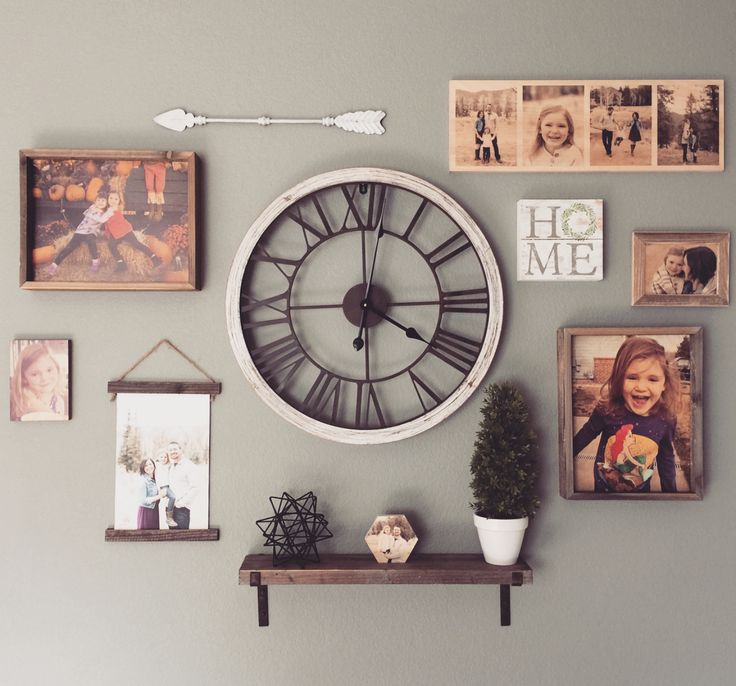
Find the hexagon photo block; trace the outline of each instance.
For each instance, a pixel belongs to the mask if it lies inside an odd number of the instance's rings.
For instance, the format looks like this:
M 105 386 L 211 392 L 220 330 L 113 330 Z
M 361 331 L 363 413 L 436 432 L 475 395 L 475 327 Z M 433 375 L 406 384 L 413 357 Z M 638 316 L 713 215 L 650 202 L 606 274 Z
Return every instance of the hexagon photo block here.
M 401 514 L 385 514 L 376 517 L 365 536 L 365 541 L 378 563 L 405 563 L 411 554 L 418 540 L 416 533 L 405 515 Z

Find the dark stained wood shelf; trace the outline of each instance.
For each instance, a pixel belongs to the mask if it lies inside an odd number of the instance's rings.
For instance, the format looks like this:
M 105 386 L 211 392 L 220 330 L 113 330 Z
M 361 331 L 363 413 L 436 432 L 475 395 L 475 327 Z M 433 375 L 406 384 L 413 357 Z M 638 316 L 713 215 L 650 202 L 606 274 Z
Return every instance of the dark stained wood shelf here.
M 153 542 L 172 541 L 214 541 L 219 540 L 219 529 L 195 529 L 179 530 L 175 529 L 153 530 L 117 530 L 109 527 L 105 532 L 105 541 L 125 541 L 129 542 L 134 541 L 138 542 L 143 541 Z
M 523 560 L 509 566 L 497 566 L 486 563 L 480 554 L 415 554 L 404 564 L 378 564 L 371 555 L 361 554 L 342 555 L 323 555 L 320 563 L 306 563 L 302 566 L 293 563 L 273 567 L 271 555 L 249 555 L 245 557 L 239 571 L 239 584 L 256 587 L 258 594 L 259 626 L 269 626 L 267 586 L 272 585 L 392 584 L 453 584 L 500 585 L 501 625 L 510 626 L 510 586 L 519 586 L 532 583 L 532 570 Z

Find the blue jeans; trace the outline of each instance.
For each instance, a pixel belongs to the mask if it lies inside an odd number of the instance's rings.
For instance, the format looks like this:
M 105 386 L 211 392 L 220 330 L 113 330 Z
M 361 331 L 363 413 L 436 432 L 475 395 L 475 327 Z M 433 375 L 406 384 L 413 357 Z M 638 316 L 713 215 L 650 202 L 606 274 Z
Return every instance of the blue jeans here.
M 166 509 L 167 515 L 169 515 L 173 512 L 174 508 L 174 503 L 176 498 L 174 493 L 168 485 L 164 485 L 160 487 L 160 494 L 164 497 L 168 498 Z
M 174 507 L 172 516 L 174 520 L 177 524 L 179 529 L 189 529 L 190 521 L 190 512 L 189 508 L 183 507 Z
M 612 155 L 612 149 L 613 131 L 602 129 L 602 141 L 607 155 Z

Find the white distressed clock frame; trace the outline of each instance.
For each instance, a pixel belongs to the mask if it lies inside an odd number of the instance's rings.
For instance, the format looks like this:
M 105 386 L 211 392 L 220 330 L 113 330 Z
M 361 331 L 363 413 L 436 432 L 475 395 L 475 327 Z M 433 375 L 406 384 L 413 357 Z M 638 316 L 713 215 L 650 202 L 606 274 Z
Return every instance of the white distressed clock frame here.
M 298 184 L 275 199 L 254 222 L 246 234 L 234 258 L 227 285 L 226 302 L 227 326 L 231 345 L 238 363 L 246 378 L 264 402 L 287 421 L 312 434 L 329 440 L 354 444 L 380 444 L 408 438 L 434 426 L 455 412 L 469 397 L 486 375 L 498 346 L 503 316 L 503 302 L 501 281 L 498 266 L 487 239 L 470 215 L 450 196 L 423 179 L 399 171 L 368 167 L 342 169 L 317 175 Z M 274 392 L 259 373 L 246 346 L 241 326 L 240 311 L 241 286 L 247 263 L 258 241 L 271 224 L 289 207 L 311 193 L 335 185 L 360 182 L 372 182 L 391 185 L 416 193 L 433 203 L 450 217 L 466 234 L 478 256 L 485 277 L 489 295 L 489 309 L 488 322 L 480 352 L 472 368 L 456 390 L 441 403 L 421 416 L 405 423 L 389 427 L 370 429 L 361 429 L 338 427 L 306 416 L 290 405 Z

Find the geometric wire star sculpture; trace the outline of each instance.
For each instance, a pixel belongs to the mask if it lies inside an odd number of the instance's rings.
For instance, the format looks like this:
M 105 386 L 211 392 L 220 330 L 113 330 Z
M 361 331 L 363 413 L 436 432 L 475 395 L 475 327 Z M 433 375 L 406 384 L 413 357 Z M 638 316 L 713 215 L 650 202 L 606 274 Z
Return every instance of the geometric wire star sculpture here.
M 280 498 L 272 495 L 269 499 L 275 514 L 271 517 L 260 519 L 255 521 L 266 539 L 264 546 L 273 546 L 272 565 L 276 566 L 290 561 L 301 563 L 310 562 L 321 562 L 316 546 L 318 542 L 332 537 L 332 533 L 327 528 L 327 521 L 322 514 L 316 512 L 316 497 L 311 491 L 295 499 L 285 491 Z

